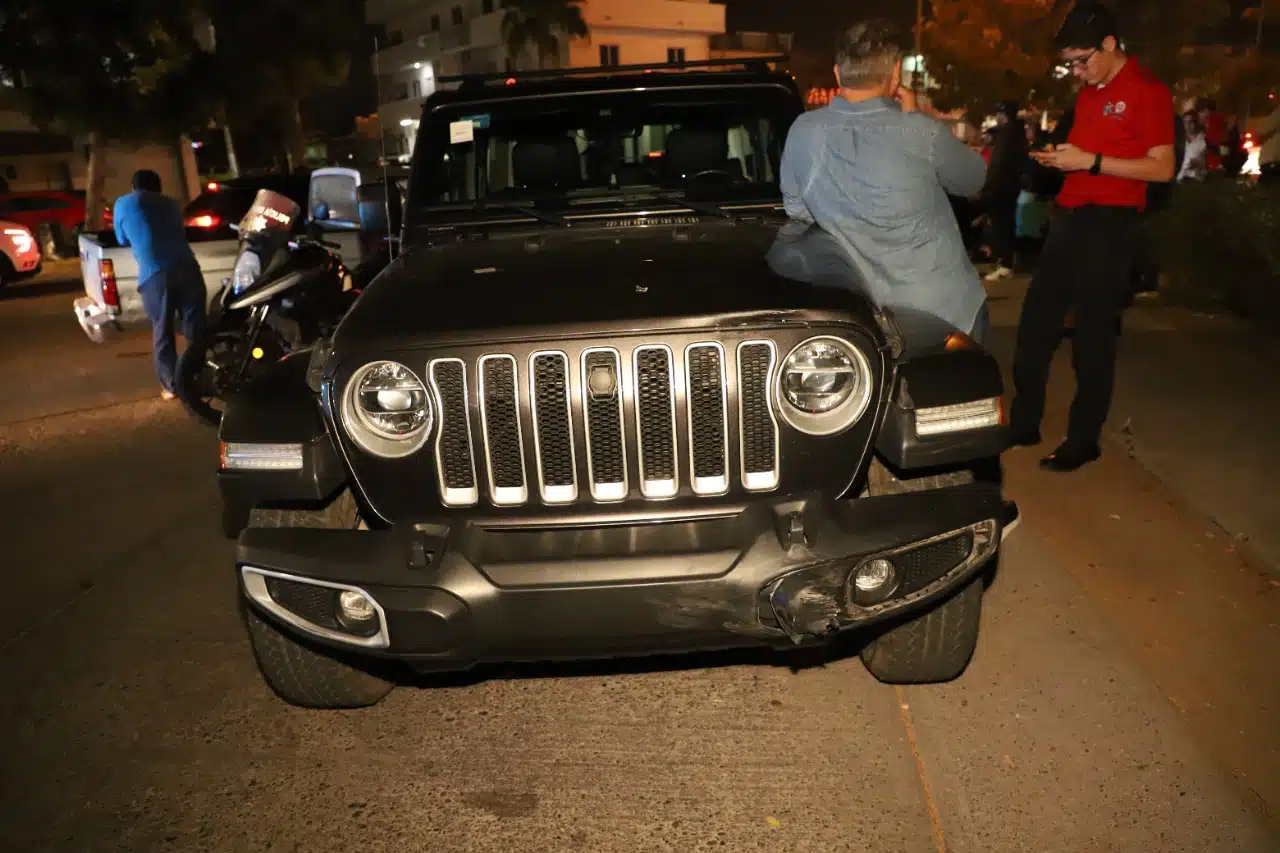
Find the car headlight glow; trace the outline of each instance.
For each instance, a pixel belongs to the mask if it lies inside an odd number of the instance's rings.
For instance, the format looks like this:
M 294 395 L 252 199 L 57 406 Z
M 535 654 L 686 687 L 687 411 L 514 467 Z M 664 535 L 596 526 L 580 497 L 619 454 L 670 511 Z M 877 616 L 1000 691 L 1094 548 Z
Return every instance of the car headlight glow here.
M 262 268 L 261 260 L 256 253 L 249 251 L 243 251 L 237 258 L 233 267 L 232 284 L 233 293 L 239 294 L 251 287 L 261 274 Z
M 785 421 L 797 430 L 814 435 L 830 435 L 844 430 L 856 422 L 866 410 L 871 400 L 873 374 L 867 358 L 860 349 L 847 341 L 833 336 L 822 336 L 809 339 L 796 346 L 783 362 L 778 377 L 779 410 Z
M 423 382 L 407 367 L 393 361 L 378 361 L 362 366 L 348 382 L 342 400 L 342 420 L 350 436 L 363 448 L 372 454 L 384 457 L 401 457 L 413 453 L 423 445 L 433 425 L 433 408 Z

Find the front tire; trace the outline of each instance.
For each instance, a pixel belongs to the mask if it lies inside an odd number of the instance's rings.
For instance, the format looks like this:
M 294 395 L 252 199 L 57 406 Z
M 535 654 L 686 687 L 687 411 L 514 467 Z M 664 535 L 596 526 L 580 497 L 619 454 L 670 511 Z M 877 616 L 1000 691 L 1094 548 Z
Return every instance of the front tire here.
M 974 653 L 978 638 L 984 582 L 979 576 L 943 603 L 909 621 L 899 624 L 878 636 L 862 649 L 861 658 L 868 671 L 881 682 L 892 684 L 924 684 L 951 681 L 963 673 Z
M 395 687 L 394 683 L 371 671 L 368 667 L 347 659 L 339 652 L 326 649 L 284 631 L 259 614 L 242 593 L 240 597 L 241 609 L 257 665 L 265 681 L 280 698 L 298 707 L 332 709 L 367 707 L 378 703 Z M 360 519 L 358 506 L 350 490 L 346 490 L 322 510 L 298 510 L 254 509 L 250 518 L 250 527 L 352 529 L 359 527 Z

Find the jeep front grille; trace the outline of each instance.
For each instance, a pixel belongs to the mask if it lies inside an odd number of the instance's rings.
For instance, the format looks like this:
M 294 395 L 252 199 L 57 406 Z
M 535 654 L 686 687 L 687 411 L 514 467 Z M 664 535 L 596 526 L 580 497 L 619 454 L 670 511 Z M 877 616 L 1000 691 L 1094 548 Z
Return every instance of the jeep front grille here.
M 480 436 L 472 435 L 465 364 L 459 359 L 434 359 L 427 370 L 440 421 L 434 449 L 443 502 L 450 506 L 468 506 L 478 502 L 477 469 L 485 475 L 491 504 L 512 507 L 533 500 L 549 505 L 573 503 L 583 496 L 600 503 L 624 500 L 635 486 L 649 500 L 676 497 L 683 487 L 698 496 L 727 494 L 736 475 L 745 491 L 766 492 L 779 486 L 779 429 L 769 400 L 777 349 L 771 341 L 747 341 L 731 354 L 718 342 L 693 343 L 679 353 L 666 344 L 645 343 L 626 353 L 610 347 L 588 347 L 575 356 L 561 350 L 536 351 L 525 361 L 504 353 L 481 356 L 475 367 Z M 731 415 L 737 418 L 736 467 L 731 450 Z M 579 457 L 586 482 L 580 484 Z

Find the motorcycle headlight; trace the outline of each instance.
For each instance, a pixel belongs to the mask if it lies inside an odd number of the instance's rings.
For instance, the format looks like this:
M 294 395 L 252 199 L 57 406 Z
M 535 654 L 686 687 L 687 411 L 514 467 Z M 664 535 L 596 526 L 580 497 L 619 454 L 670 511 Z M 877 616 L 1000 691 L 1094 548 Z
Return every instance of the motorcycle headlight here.
M 872 371 L 867 358 L 859 348 L 840 338 L 824 336 L 809 339 L 796 346 L 783 362 L 778 377 L 779 410 L 785 420 L 796 429 L 812 435 L 827 435 L 839 432 L 854 424 L 865 412 L 871 400 Z
M 349 381 L 342 400 L 342 418 L 349 435 L 363 448 L 374 455 L 393 458 L 409 455 L 420 448 L 431 431 L 433 423 L 433 411 L 427 391 L 421 380 L 408 368 L 396 362 L 378 361 L 366 365 L 358 370 Z
M 237 258 L 233 267 L 232 284 L 233 293 L 238 294 L 251 287 L 261 274 L 262 268 L 261 261 L 256 253 L 249 251 L 243 251 Z

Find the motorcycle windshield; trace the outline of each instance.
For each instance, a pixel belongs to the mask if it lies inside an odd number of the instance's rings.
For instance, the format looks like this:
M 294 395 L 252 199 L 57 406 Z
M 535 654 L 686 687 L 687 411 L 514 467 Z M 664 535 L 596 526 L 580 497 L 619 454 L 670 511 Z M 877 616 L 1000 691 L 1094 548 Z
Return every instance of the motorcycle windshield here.
M 288 197 L 268 189 L 260 189 L 240 224 L 240 237 L 256 235 L 285 238 L 293 232 L 301 214 L 301 207 Z

